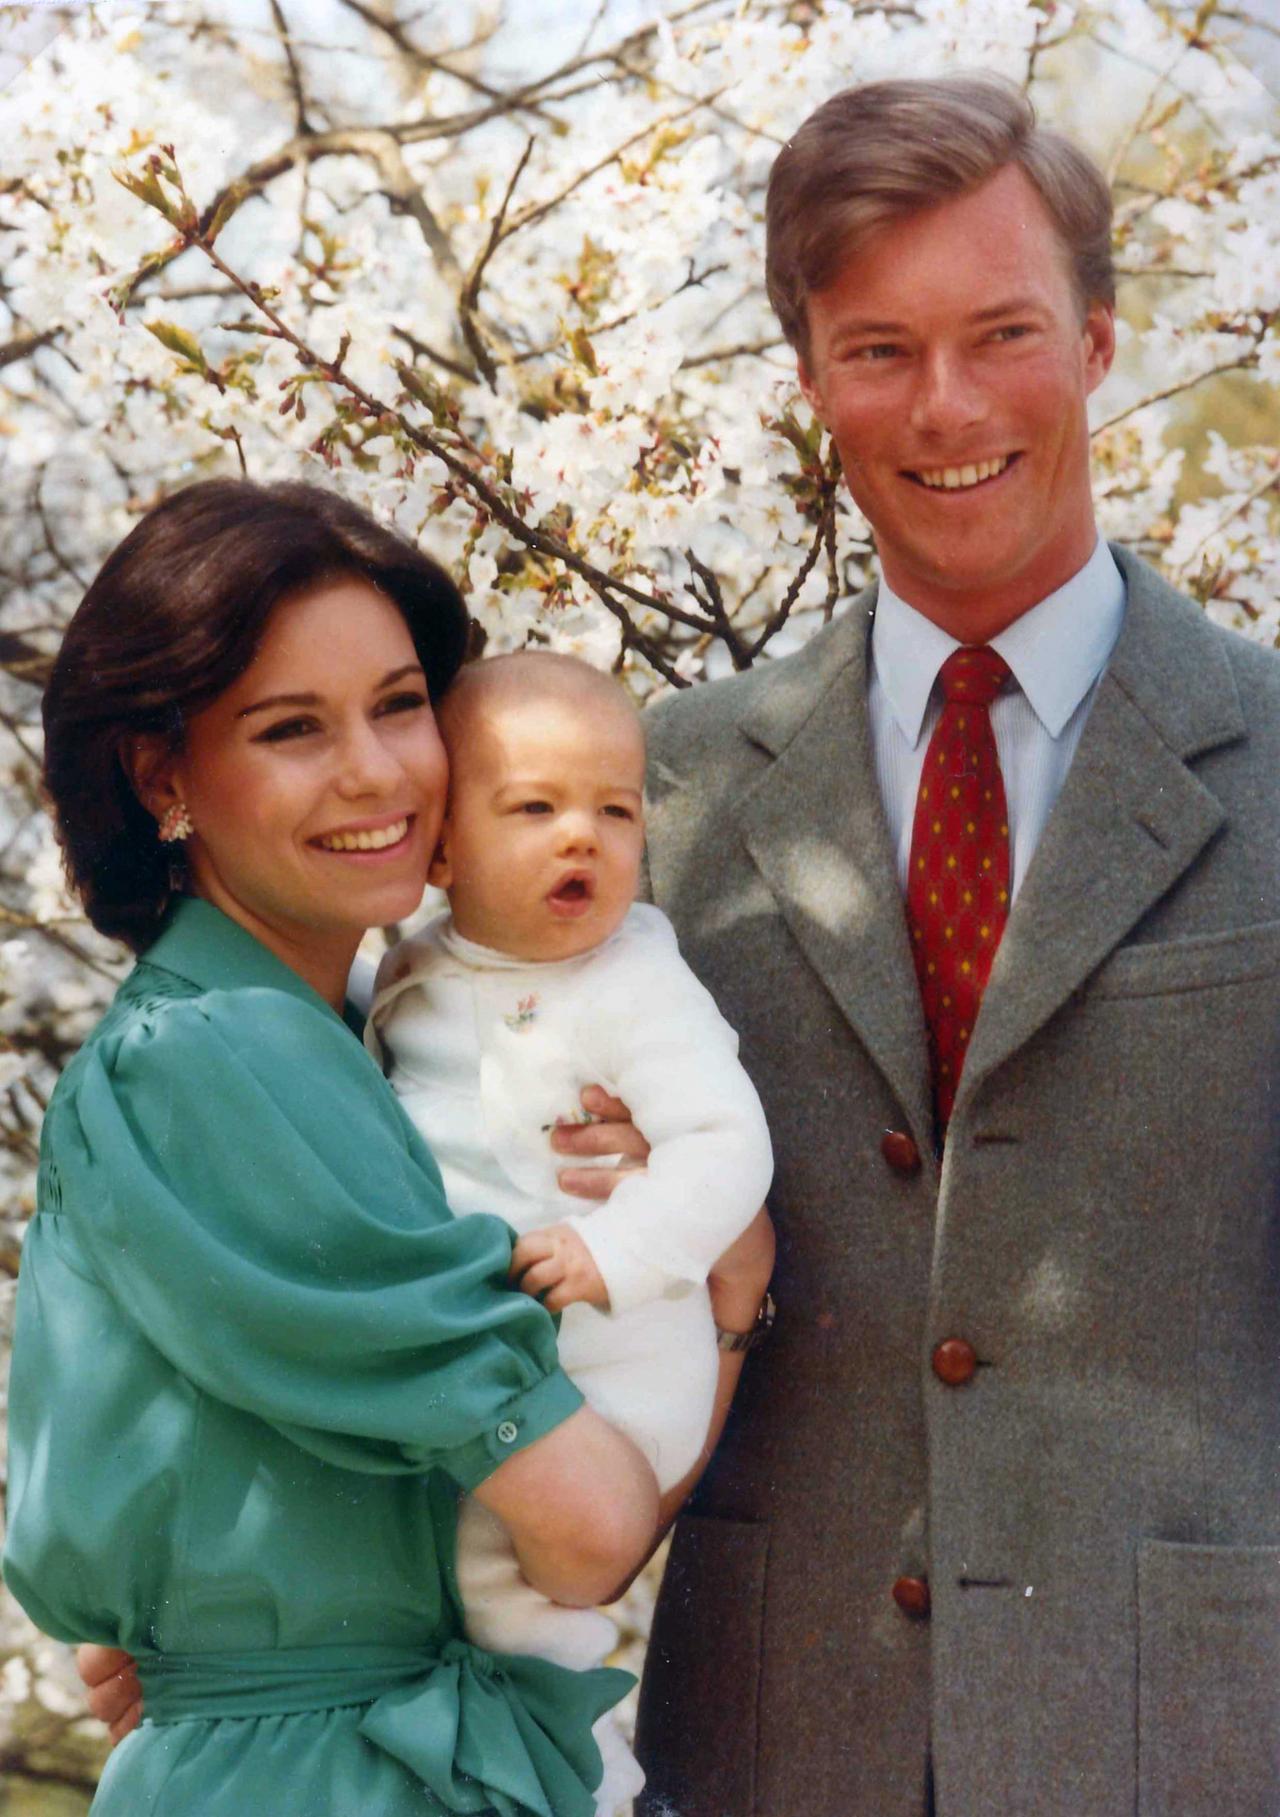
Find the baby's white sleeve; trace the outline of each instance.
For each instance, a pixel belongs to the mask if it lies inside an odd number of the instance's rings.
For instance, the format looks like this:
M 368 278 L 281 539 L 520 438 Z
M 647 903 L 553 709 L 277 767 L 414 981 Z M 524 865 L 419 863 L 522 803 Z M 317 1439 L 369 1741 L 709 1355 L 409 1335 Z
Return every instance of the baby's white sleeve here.
M 600 1082 L 623 1099 L 652 1148 L 646 1170 L 626 1177 L 605 1203 L 567 1218 L 587 1244 L 609 1292 L 611 1310 L 624 1311 L 682 1283 L 704 1283 L 714 1261 L 748 1225 L 764 1201 L 772 1176 L 772 1150 L 760 1101 L 737 1057 L 737 1037 L 673 946 L 612 969 L 584 1013 L 584 1064 L 598 1063 Z

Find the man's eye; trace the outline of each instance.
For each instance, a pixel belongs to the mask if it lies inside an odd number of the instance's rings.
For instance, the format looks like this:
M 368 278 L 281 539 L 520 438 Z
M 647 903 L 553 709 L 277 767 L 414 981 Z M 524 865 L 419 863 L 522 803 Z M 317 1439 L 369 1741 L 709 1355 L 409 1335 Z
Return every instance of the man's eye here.
M 869 363 L 878 363 L 894 357 L 901 351 L 897 343 L 874 343 L 854 349 L 852 355 L 857 360 Z
M 253 741 L 271 743 L 288 741 L 305 736 L 317 730 L 317 721 L 308 717 L 296 717 L 270 725 L 257 735 Z
M 377 710 L 380 715 L 409 712 L 426 706 L 428 702 L 426 694 L 420 690 L 407 690 L 390 696 L 381 702 Z
M 1032 332 L 1028 324 L 1005 324 L 995 330 L 992 338 L 998 341 L 1012 341 L 1023 337 Z

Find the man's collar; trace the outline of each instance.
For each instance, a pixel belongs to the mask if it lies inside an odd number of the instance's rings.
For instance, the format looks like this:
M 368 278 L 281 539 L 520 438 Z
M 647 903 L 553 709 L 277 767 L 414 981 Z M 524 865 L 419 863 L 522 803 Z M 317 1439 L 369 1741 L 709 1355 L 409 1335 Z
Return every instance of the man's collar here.
M 1016 680 L 1048 734 L 1057 738 L 1104 668 L 1120 632 L 1125 608 L 1125 582 L 1107 545 L 1100 539 L 1089 561 L 1066 584 L 1020 616 L 990 642 L 1009 664 Z M 872 635 L 872 655 L 875 672 L 897 724 L 912 747 L 918 744 L 931 692 L 940 667 L 960 642 L 908 605 L 881 580 Z

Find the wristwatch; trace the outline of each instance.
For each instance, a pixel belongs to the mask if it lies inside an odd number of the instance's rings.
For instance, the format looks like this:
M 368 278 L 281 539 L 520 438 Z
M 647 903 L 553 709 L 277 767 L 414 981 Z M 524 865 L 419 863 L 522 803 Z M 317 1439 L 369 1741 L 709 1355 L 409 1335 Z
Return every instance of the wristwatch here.
M 722 1352 L 739 1353 L 750 1351 L 762 1343 L 772 1330 L 776 1317 L 776 1306 L 771 1294 L 767 1290 L 758 1308 L 753 1326 L 745 1332 L 731 1331 L 716 1327 L 717 1348 Z

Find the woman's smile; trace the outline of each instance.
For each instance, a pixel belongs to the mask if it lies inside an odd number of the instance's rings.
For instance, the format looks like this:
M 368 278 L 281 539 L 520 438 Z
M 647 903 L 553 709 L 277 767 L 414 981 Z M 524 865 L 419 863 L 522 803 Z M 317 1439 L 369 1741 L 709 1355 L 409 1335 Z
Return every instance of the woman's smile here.
M 364 929 L 402 920 L 418 907 L 443 813 L 447 766 L 418 657 L 406 621 L 393 601 L 361 578 L 341 576 L 280 602 L 270 618 L 253 662 L 225 693 L 189 720 L 184 747 L 171 763 L 171 786 L 186 804 L 195 829 L 185 846 L 192 887 L 315 983 L 323 976 L 337 992 Z
M 396 856 L 407 846 L 409 832 L 417 816 L 409 814 L 389 819 L 347 826 L 315 836 L 309 843 L 327 853 L 336 855 L 381 858 Z

